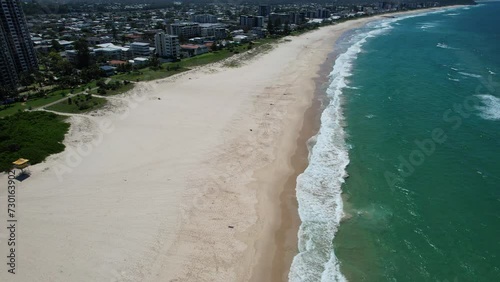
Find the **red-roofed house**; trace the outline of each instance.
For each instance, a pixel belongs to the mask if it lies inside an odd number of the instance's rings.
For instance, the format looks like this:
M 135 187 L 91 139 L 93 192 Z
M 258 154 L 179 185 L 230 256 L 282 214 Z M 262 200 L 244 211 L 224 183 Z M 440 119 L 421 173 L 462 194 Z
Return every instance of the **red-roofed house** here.
M 117 66 L 126 64 L 129 62 L 118 60 L 112 60 L 108 62 L 109 65 L 117 67 Z
M 182 55 L 183 53 L 184 55 L 184 57 L 189 57 L 198 55 L 203 54 L 209 52 L 209 51 L 208 47 L 204 45 L 190 44 L 183 44 L 185 45 L 180 45 Z

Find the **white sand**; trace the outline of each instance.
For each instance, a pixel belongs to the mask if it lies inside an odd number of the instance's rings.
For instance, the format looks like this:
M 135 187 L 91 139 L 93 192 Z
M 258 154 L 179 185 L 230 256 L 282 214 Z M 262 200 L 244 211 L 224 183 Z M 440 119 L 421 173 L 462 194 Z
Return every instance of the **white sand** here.
M 273 246 L 274 234 L 280 223 L 279 197 L 287 178 L 292 172 L 290 163 L 305 110 L 310 106 L 315 86 L 313 79 L 340 34 L 367 21 L 363 19 L 328 27 L 296 37 L 239 68 L 206 67 L 158 82 L 140 83 L 132 93 L 112 99 L 114 106 L 91 116 L 75 116 L 71 118 L 72 126 L 66 140 L 67 150 L 32 168 L 32 177 L 17 185 L 17 275 L 7 274 L 6 220 L 6 175 L 0 176 L 0 194 L 1 258 L 0 281 L 268 281 L 275 250 Z M 75 158 L 77 148 L 84 153 Z M 98 126 L 103 122 L 107 124 L 102 131 Z

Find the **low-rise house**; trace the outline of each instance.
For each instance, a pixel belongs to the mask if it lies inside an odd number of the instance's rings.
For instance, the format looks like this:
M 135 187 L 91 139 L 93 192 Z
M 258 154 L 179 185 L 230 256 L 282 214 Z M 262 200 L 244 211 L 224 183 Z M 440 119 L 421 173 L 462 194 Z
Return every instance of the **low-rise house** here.
M 117 48 L 110 47 L 106 47 L 104 48 L 100 48 L 94 49 L 94 51 L 97 57 L 103 57 L 106 59 L 118 60 L 121 59 L 121 49 Z
M 112 60 L 108 62 L 109 65 L 114 67 L 118 67 L 118 66 L 127 64 L 128 63 L 127 61 L 119 60 Z
M 235 42 L 242 43 L 248 42 L 250 40 L 248 36 L 244 35 L 237 35 L 233 37 L 233 39 Z
M 111 76 L 115 74 L 115 71 L 116 67 L 110 66 L 101 66 L 100 69 L 104 72 L 106 76 Z
M 190 57 L 202 54 L 209 52 L 209 51 L 208 47 L 204 45 L 192 44 L 183 44 L 185 45 L 180 45 L 181 50 L 181 54 L 185 55 L 183 56 L 186 57 Z
M 92 46 L 100 44 L 110 43 L 112 42 L 112 38 L 108 36 L 104 36 L 100 37 L 88 37 L 87 40 L 88 44 Z
M 59 40 L 58 39 L 58 43 L 66 50 L 70 50 L 73 49 L 73 43 L 74 43 L 73 41 Z
M 133 55 L 129 47 L 118 46 L 111 43 L 105 43 L 103 44 L 99 44 L 96 46 L 100 48 L 95 49 L 96 55 L 99 56 L 103 56 L 107 59 L 116 60 L 127 60 L 133 58 Z
M 149 58 L 141 57 L 137 57 L 132 60 L 129 60 L 129 64 L 130 63 L 135 66 L 142 66 L 146 65 L 149 61 Z

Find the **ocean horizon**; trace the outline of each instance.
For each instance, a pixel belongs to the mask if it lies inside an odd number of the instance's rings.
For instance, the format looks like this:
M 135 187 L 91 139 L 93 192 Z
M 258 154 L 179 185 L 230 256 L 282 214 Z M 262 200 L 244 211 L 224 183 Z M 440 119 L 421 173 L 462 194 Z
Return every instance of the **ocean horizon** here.
M 295 256 L 289 275 L 291 281 L 500 281 L 500 245 L 495 234 L 500 234 L 500 149 L 500 99 L 498 74 L 500 70 L 500 35 L 497 28 L 500 24 L 500 2 L 484 2 L 476 6 L 450 8 L 378 20 L 345 34 L 335 47 L 337 56 L 326 92 L 328 102 L 321 116 L 321 129 L 310 141 L 309 165 L 297 180 L 297 196 L 302 224 L 299 231 L 299 253 Z

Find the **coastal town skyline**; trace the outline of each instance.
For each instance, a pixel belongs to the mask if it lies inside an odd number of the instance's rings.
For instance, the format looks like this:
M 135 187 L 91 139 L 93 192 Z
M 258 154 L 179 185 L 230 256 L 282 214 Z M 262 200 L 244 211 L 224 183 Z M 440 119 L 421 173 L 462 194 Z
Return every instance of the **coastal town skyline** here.
M 34 81 L 35 76 L 44 76 L 42 84 L 50 83 L 63 74 L 50 72 L 41 74 L 38 70 L 25 67 L 12 69 L 10 61 L 21 56 L 28 56 L 34 67 L 38 69 L 38 62 L 50 61 L 46 56 L 53 51 L 57 52 L 63 62 L 68 61 L 74 66 L 89 66 L 91 62 L 77 62 L 78 52 L 77 47 L 89 48 L 88 59 L 92 59 L 92 65 L 101 67 L 103 74 L 95 73 L 94 77 L 112 75 L 117 68 L 124 69 L 124 64 L 137 67 L 146 66 L 154 56 L 164 59 L 176 60 L 193 56 L 224 48 L 232 42 L 237 44 L 244 43 L 271 35 L 288 34 L 297 30 L 314 28 L 321 24 L 332 23 L 350 18 L 394 11 L 439 6 L 439 2 L 377 2 L 373 4 L 356 5 L 318 4 L 311 3 L 299 5 L 244 4 L 204 5 L 173 3 L 164 9 L 155 8 L 151 3 L 133 5 L 106 2 L 104 12 L 102 6 L 96 7 L 91 2 L 79 2 L 67 7 L 56 6 L 50 7 L 50 3 L 58 4 L 63 2 L 16 2 L 15 6 L 26 11 L 27 18 L 4 18 L 4 29 L 9 28 L 9 21 L 24 28 L 24 34 L 20 34 L 18 38 L 24 38 L 23 52 L 18 55 L 14 47 L 9 47 L 11 51 L 3 53 L 12 55 L 3 62 L 2 96 L 22 85 L 26 86 Z M 4 35 L 19 33 L 5 30 Z M 67 81 L 66 87 L 78 82 Z M 72 15 L 69 19 L 63 15 Z M 63 81 L 70 80 L 65 76 Z M 66 70 L 66 76 L 71 74 Z

